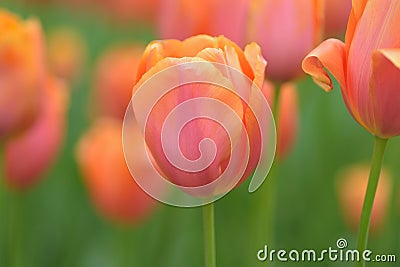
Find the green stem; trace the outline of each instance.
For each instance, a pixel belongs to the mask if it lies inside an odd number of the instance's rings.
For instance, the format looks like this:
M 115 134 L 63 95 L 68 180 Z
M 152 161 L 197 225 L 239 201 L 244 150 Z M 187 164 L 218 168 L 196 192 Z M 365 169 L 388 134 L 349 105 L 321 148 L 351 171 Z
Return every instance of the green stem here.
M 22 257 L 21 238 L 23 234 L 21 225 L 22 221 L 22 211 L 24 199 L 22 194 L 18 192 L 10 192 L 10 200 L 11 204 L 10 208 L 9 233 L 9 260 L 10 262 L 8 266 L 15 267 L 23 266 Z
M 388 139 L 382 139 L 378 137 L 375 137 L 375 141 L 373 154 L 370 173 L 368 183 L 367 190 L 365 196 L 360 220 L 358 237 L 357 248 L 361 256 L 363 251 L 367 249 L 368 235 L 369 230 L 371 213 L 378 184 L 382 165 L 383 158 L 386 146 Z M 356 263 L 357 267 L 365 267 L 365 263 L 362 258 L 360 261 Z
M 210 204 L 203 206 L 203 222 L 204 230 L 205 252 L 205 266 L 208 267 L 215 267 L 216 265 L 216 257 L 215 236 L 214 213 L 214 205 L 215 204 L 211 203 Z
M 277 128 L 278 124 L 279 106 L 280 96 L 280 91 L 281 85 L 282 84 L 278 83 L 274 85 L 274 91 L 273 106 L 272 111 L 276 126 Z

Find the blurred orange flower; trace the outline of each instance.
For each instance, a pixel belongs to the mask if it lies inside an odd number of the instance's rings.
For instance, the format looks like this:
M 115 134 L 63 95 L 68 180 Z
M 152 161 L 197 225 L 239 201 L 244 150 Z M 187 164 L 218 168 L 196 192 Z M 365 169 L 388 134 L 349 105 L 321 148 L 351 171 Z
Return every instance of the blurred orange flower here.
M 97 120 L 85 135 L 81 139 L 77 147 L 77 159 L 92 200 L 98 211 L 107 218 L 113 221 L 123 223 L 137 223 L 146 217 L 153 209 L 156 202 L 145 193 L 144 193 L 131 176 L 125 162 L 122 147 L 122 121 L 112 118 L 102 118 Z M 136 137 L 137 142 L 142 142 L 140 137 Z
M 68 96 L 67 91 L 63 83 L 57 79 L 48 78 L 41 98 L 41 107 L 37 118 L 29 128 L 20 134 L 10 138 L 5 145 L 4 157 L 5 163 L 4 170 L 7 183 L 15 189 L 22 190 L 31 186 L 39 179 L 43 177 L 43 175 L 53 162 L 62 145 L 66 129 L 66 121 L 68 102 Z
M 325 68 L 336 78 L 340 85 L 343 97 L 348 109 L 357 122 L 374 135 L 384 138 L 400 135 L 400 113 L 398 108 L 400 101 L 400 28 L 400 0 L 367 0 L 362 1 L 354 1 L 346 33 L 345 43 L 335 39 L 330 39 L 322 43 L 303 60 L 303 70 L 312 76 L 315 82 L 326 91 L 332 90 L 332 82 Z
M 117 47 L 111 49 L 102 55 L 97 64 L 95 72 L 94 91 L 96 108 L 101 115 L 106 116 L 111 116 L 117 118 L 123 119 L 125 114 L 126 109 L 131 99 L 133 86 L 135 86 L 136 74 L 140 59 L 145 48 L 138 45 L 131 45 L 133 46 Z
M 25 128 L 34 121 L 39 108 L 40 91 L 44 85 L 45 81 L 45 70 L 44 43 L 43 34 L 39 22 L 33 19 L 22 21 L 15 15 L 0 8 L 0 103 L 0 139 L 17 132 Z
M 79 75 L 82 70 L 85 63 L 86 53 L 86 45 L 82 36 L 75 30 L 71 28 L 58 28 L 51 32 L 48 38 L 48 53 L 50 69 L 57 76 L 65 79 L 71 81 L 75 80 Z
M 278 108 L 277 112 L 278 116 L 277 123 L 278 121 L 277 130 L 277 140 L 276 155 L 278 160 L 282 161 L 287 156 L 294 145 L 295 140 L 297 136 L 298 128 L 298 94 L 296 84 L 288 82 L 283 84 L 280 88 L 276 89 L 281 91 L 280 92 Z M 264 82 L 263 92 L 267 99 L 272 110 L 275 104 L 274 101 L 274 97 L 275 93 L 273 84 L 268 81 Z
M 339 172 L 337 179 L 337 192 L 339 199 L 339 204 L 345 220 L 353 230 L 357 230 L 367 186 L 369 174 L 369 168 L 368 164 L 357 164 L 348 167 Z M 386 217 L 391 192 L 392 184 L 391 176 L 387 170 L 383 169 L 380 177 L 374 204 L 373 205 L 371 220 L 371 230 L 374 231 L 380 230 L 383 225 Z

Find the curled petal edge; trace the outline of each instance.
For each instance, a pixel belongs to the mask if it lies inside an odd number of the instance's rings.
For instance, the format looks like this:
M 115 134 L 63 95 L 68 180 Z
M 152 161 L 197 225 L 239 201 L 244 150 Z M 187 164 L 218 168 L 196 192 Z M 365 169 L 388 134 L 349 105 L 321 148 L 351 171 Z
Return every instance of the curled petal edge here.
M 328 92 L 333 89 L 332 81 L 329 75 L 326 70 L 328 70 L 335 78 L 343 89 L 345 86 L 345 66 L 346 58 L 345 47 L 344 43 L 339 40 L 335 39 L 328 39 L 322 43 L 312 51 L 306 56 L 302 63 L 302 67 L 303 71 L 312 76 L 313 80 L 317 84 L 323 89 Z

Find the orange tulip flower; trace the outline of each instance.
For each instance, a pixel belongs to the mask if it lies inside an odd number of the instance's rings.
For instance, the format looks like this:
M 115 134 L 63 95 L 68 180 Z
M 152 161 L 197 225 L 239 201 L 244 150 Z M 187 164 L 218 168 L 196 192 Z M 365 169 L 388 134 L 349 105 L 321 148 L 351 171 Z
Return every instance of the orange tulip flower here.
M 278 113 L 277 138 L 277 142 L 276 153 L 277 159 L 281 161 L 287 156 L 294 145 L 298 130 L 298 97 L 297 88 L 294 83 L 285 83 L 277 90 L 280 90 L 280 94 L 277 115 Z M 275 94 L 273 85 L 269 81 L 265 81 L 264 84 L 263 91 L 272 109 L 275 104 L 274 101 L 274 96 Z
M 355 230 L 357 229 L 361 213 L 364 198 L 367 186 L 369 170 L 369 165 L 358 164 L 346 168 L 339 173 L 337 178 L 338 180 L 337 188 L 340 207 L 343 214 L 344 218 L 351 228 Z M 390 200 L 391 186 L 391 177 L 387 170 L 383 169 L 380 178 L 375 200 L 372 211 L 371 220 L 371 231 L 377 231 L 382 227 L 388 210 L 388 205 Z
M 96 121 L 87 133 L 83 136 L 78 145 L 77 150 L 77 159 L 82 171 L 84 179 L 93 202 L 99 212 L 107 218 L 114 221 L 124 223 L 136 223 L 143 219 L 152 209 L 156 202 L 142 191 L 131 176 L 129 171 L 126 165 L 122 148 L 122 122 L 116 119 L 110 118 L 103 118 Z M 140 137 L 136 136 L 134 140 L 141 141 Z
M 301 61 L 315 46 L 321 37 L 322 31 L 323 3 L 321 0 L 284 0 L 280 1 L 272 0 L 261 0 L 252 2 L 250 13 L 248 40 L 257 42 L 262 48 L 263 54 L 268 62 L 267 77 L 274 82 L 283 82 L 292 80 L 302 74 L 301 67 Z
M 207 34 L 215 36 L 223 35 L 240 45 L 244 45 L 245 41 L 247 26 L 246 28 L 249 6 L 249 0 L 221 0 L 217 1 L 213 0 L 198 1 L 186 0 L 161 0 L 158 27 L 159 36 L 163 39 L 173 38 L 182 40 L 194 35 L 203 34 Z
M 348 18 L 350 14 L 352 1 L 350 0 L 325 0 L 325 5 L 324 32 L 326 37 L 329 37 L 344 33 L 347 25 Z
M 22 130 L 31 124 L 34 120 L 39 108 L 40 91 L 45 82 L 44 53 L 44 42 L 43 35 L 39 22 L 33 19 L 25 21 L 21 21 L 18 17 L 0 8 L 0 109 L 0 139 Z
M 112 48 L 99 59 L 95 73 L 95 80 L 94 91 L 96 102 L 96 107 L 99 111 L 100 115 L 110 116 L 123 119 L 126 110 L 132 95 L 132 91 L 136 78 L 135 76 L 144 47 L 136 45 L 135 46 Z
M 383 138 L 387 138 L 400 135 L 400 113 L 398 107 L 400 100 L 400 26 L 400 0 L 358 0 L 353 3 L 346 34 L 345 43 L 335 39 L 330 39 L 322 43 L 303 60 L 303 70 L 312 76 L 315 82 L 327 91 L 332 90 L 332 81 L 324 68 L 328 69 L 340 84 L 343 97 L 348 109 L 357 122 L 374 135 Z
M 195 83 L 183 85 L 165 95 L 154 106 L 146 123 L 145 140 L 151 154 L 160 169 L 171 182 L 182 186 L 193 187 L 206 185 L 216 180 L 225 170 L 229 162 L 232 147 L 236 144 L 229 141 L 228 133 L 222 129 L 220 124 L 201 118 L 194 119 L 179 132 L 179 150 L 188 159 L 194 160 L 200 158 L 200 152 L 198 146 L 201 140 L 208 138 L 213 139 L 216 149 L 216 155 L 208 167 L 195 171 L 186 171 L 173 165 L 165 155 L 163 146 L 172 147 L 175 134 L 170 133 L 167 142 L 162 141 L 163 124 L 174 107 L 192 99 L 200 98 L 215 99 L 225 104 L 238 115 L 249 136 L 250 153 L 248 162 L 240 181 L 248 177 L 254 169 L 260 156 L 260 133 L 255 117 L 237 95 L 216 85 L 207 83 Z M 182 75 L 186 77 L 191 70 L 190 66 L 181 64 L 194 62 L 219 63 L 227 65 L 235 69 L 247 77 L 257 88 L 262 88 L 266 63 L 257 44 L 253 43 L 246 46 L 244 52 L 233 42 L 222 36 L 214 38 L 206 35 L 199 35 L 182 41 L 174 40 L 153 41 L 147 46 L 140 64 L 137 77 L 138 81 L 134 88 L 134 93 L 155 74 L 175 66 L 180 67 L 174 77 Z M 200 111 L 210 109 L 209 105 L 201 101 L 192 104 L 191 109 Z M 211 63 L 206 73 L 225 81 L 219 72 L 213 72 L 214 69 Z M 237 127 L 234 136 L 239 139 L 243 135 L 241 127 Z M 133 106 L 136 115 L 141 113 L 141 108 Z M 194 72 L 199 73 L 199 69 L 192 67 Z M 164 82 L 160 81 L 159 87 L 165 86 Z M 176 124 L 171 131 L 180 126 Z M 242 160 L 246 157 L 243 150 Z M 148 101 L 143 97 L 142 103 Z
M 48 78 L 44 88 L 41 103 L 41 107 L 37 118 L 29 128 L 22 133 L 7 140 L 4 149 L 4 157 L 5 163 L 4 168 L 6 181 L 12 187 L 18 190 L 22 190 L 28 188 L 41 178 L 54 160 L 62 145 L 66 126 L 66 119 L 68 103 L 68 97 L 66 88 L 59 80 Z

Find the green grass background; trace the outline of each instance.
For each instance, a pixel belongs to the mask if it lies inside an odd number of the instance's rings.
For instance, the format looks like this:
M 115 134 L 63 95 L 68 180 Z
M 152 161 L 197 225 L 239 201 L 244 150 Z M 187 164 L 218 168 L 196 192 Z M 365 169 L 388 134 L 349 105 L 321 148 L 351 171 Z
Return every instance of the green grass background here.
M 117 226 L 100 217 L 92 207 L 74 158 L 74 149 L 77 141 L 90 124 L 89 107 L 92 84 L 92 74 L 96 60 L 105 49 L 116 43 L 136 41 L 146 43 L 155 38 L 152 26 L 132 23 L 128 24 L 115 23 L 98 15 L 57 6 L 36 6 L 23 4 L 12 0 L 0 0 L 0 7 L 6 7 L 24 17 L 34 15 L 40 19 L 46 33 L 55 27 L 68 25 L 77 28 L 85 38 L 88 45 L 89 60 L 80 80 L 72 85 L 68 123 L 69 127 L 65 144 L 55 164 L 40 183 L 25 194 L 17 196 L 6 189 L 1 180 L 0 201 L 0 266 L 9 266 L 7 259 L 11 253 L 16 253 L 20 259 L 19 266 L 43 267 L 48 266 L 76 267 L 153 266 L 173 267 L 186 266 L 199 267 L 203 265 L 202 208 L 177 208 L 160 204 L 152 216 L 142 223 L 131 227 Z M 263 242 L 275 249 L 312 249 L 321 250 L 331 246 L 335 248 L 337 238 L 346 238 L 352 248 L 356 245 L 356 234 L 347 227 L 340 213 L 335 192 L 335 176 L 338 170 L 353 163 L 369 162 L 373 145 L 373 137 L 360 127 L 351 117 L 346 109 L 338 89 L 328 94 L 317 88 L 308 77 L 299 82 L 300 110 L 300 131 L 291 155 L 279 167 L 276 178 L 275 199 L 276 204 L 274 213 L 271 219 L 273 226 L 273 239 Z M 249 194 L 246 183 L 215 203 L 217 254 L 217 266 L 351 266 L 355 264 L 340 262 L 306 263 L 259 263 L 255 255 L 261 247 L 254 242 L 255 201 L 257 193 Z M 400 140 L 396 138 L 390 141 L 386 155 L 385 166 L 392 172 L 394 180 L 393 195 L 386 223 L 380 232 L 370 237 L 369 246 L 375 253 L 397 254 L 398 263 L 370 264 L 366 266 L 399 266 L 400 256 L 400 203 L 399 199 L 400 149 Z M 20 240 L 20 249 L 16 252 L 11 249 L 15 240 Z M 19 213 L 14 211 L 18 201 L 20 206 Z M 268 186 L 268 179 L 264 186 Z

